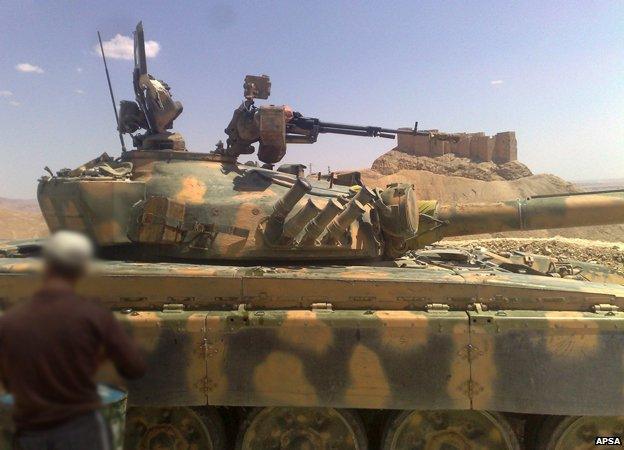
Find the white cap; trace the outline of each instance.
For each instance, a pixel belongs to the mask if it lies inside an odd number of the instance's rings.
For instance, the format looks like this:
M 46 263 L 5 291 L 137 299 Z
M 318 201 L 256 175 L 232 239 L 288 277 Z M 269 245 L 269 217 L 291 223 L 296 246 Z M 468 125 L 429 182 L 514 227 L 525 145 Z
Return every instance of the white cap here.
M 94 251 L 92 242 L 86 237 L 79 233 L 71 231 L 58 231 L 51 236 L 43 246 L 43 256 L 47 263 L 60 268 L 79 273 L 85 271 L 93 257 Z

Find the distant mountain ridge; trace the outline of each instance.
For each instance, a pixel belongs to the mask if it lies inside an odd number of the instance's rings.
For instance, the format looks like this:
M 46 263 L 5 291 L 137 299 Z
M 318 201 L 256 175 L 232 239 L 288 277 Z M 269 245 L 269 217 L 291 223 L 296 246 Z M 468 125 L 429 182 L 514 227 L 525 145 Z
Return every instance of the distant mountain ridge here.
M 593 180 L 585 180 L 575 181 L 574 184 L 584 191 L 596 191 L 607 190 L 624 189 L 624 178 L 617 179 Z
M 27 239 L 48 236 L 48 230 L 36 200 L 20 199 L 10 199 L 0 197 L 0 240 L 21 239 Z
M 15 199 L 0 197 L 0 208 L 7 209 L 16 209 L 24 211 L 35 212 L 39 212 L 39 208 L 38 203 L 36 199 Z

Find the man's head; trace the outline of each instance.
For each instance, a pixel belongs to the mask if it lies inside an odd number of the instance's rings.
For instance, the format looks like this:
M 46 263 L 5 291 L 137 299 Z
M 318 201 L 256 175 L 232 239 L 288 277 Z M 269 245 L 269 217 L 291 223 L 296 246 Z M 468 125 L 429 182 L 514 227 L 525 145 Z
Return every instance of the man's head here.
M 81 234 L 69 231 L 58 231 L 50 237 L 43 247 L 43 256 L 45 264 L 45 274 L 49 277 L 61 278 L 68 282 L 72 283 L 76 281 L 87 272 L 93 257 L 94 250 L 91 241 Z

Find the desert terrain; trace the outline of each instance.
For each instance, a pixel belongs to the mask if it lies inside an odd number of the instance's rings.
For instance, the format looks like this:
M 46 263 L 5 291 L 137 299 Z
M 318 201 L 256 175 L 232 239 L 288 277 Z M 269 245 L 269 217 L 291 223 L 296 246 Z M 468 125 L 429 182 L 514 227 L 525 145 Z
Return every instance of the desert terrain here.
M 25 200 L 9 199 L 0 197 L 0 240 L 27 239 L 43 237 L 48 234 L 47 227 L 40 212 L 36 200 L 32 199 Z

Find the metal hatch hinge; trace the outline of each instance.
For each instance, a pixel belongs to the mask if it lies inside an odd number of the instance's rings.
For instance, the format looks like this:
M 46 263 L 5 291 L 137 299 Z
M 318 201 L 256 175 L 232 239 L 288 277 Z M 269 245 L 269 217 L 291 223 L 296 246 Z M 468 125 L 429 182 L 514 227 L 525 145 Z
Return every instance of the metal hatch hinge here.
M 333 305 L 332 303 L 324 302 L 320 302 L 318 303 L 312 303 L 311 306 L 311 310 L 314 311 L 333 311 Z
M 482 303 L 476 302 L 470 305 L 469 306 L 469 310 L 473 311 L 480 314 L 481 313 L 485 312 L 483 311 L 488 311 L 488 309 L 487 305 L 483 305 Z
M 447 304 L 441 303 L 430 303 L 425 305 L 425 311 L 428 312 L 448 312 L 450 308 L 451 307 Z
M 164 304 L 162 307 L 162 312 L 165 313 L 178 313 L 183 312 L 185 307 L 184 304 L 180 303 L 172 303 L 168 304 Z
M 470 318 L 471 323 L 478 324 L 493 323 L 493 312 L 488 311 L 488 306 L 481 303 L 474 303 L 468 306 L 468 314 Z
M 592 312 L 599 314 L 603 314 L 609 316 L 613 316 L 616 314 L 615 313 L 619 311 L 619 307 L 615 305 L 611 304 L 596 304 L 591 307 Z

